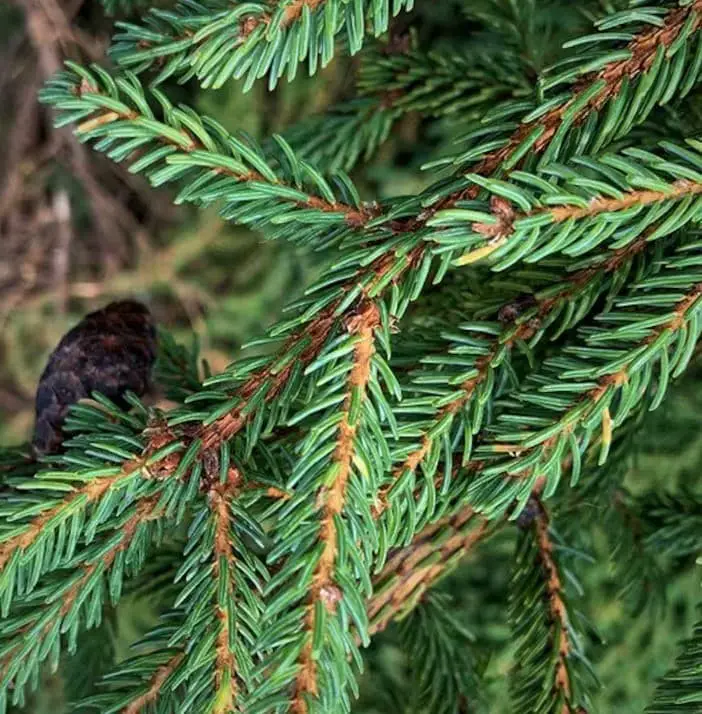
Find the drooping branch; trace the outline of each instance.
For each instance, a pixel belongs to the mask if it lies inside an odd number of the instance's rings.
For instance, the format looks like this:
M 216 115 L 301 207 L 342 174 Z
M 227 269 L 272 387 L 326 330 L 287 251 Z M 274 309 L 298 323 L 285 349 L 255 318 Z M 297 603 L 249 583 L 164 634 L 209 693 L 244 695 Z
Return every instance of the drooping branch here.
M 214 521 L 213 577 L 217 583 L 223 582 L 224 586 L 217 589 L 223 596 L 216 605 L 216 620 L 220 623 L 215 646 L 216 656 L 215 661 L 214 688 L 216 695 L 213 714 L 227 714 L 241 710 L 238 703 L 240 686 L 238 681 L 236 655 L 231 645 L 237 634 L 231 631 L 231 627 L 236 621 L 236 613 L 231 610 L 235 599 L 232 576 L 235 556 L 231 540 L 231 503 L 241 486 L 241 477 L 236 468 L 230 466 L 226 483 L 218 483 L 211 488 L 208 498 Z
M 391 553 L 383 569 L 373 580 L 374 592 L 367 606 L 370 624 L 369 633 L 375 634 L 384 630 L 391 621 L 409 612 L 430 588 L 442 577 L 451 572 L 452 568 L 489 532 L 487 522 L 475 514 L 469 506 L 455 514 L 428 526 L 419 533 L 410 545 Z
M 346 394 L 342 408 L 342 415 L 338 428 L 335 447 L 332 457 L 333 479 L 322 488 L 314 501 L 320 506 L 321 518 L 319 538 L 323 547 L 312 576 L 312 583 L 307 602 L 307 612 L 305 620 L 305 641 L 299 659 L 299 671 L 296 680 L 291 709 L 298 714 L 306 714 L 309 710 L 308 697 L 319 695 L 318 665 L 313 653 L 313 638 L 318 626 L 318 602 L 331 614 L 335 613 L 338 599 L 343 596 L 336 581 L 335 574 L 336 562 L 340 544 L 337 521 L 341 516 L 346 505 L 346 493 L 354 457 L 358 425 L 361 418 L 362 406 L 371 373 L 371 362 L 375 348 L 374 333 L 379 324 L 380 318 L 377 306 L 369 300 L 351 320 L 347 326 L 349 333 L 356 336 L 358 340 L 354 348 L 353 365 L 348 377 Z
M 552 636 L 555 640 L 553 646 L 557 656 L 554 678 L 554 687 L 563 694 L 564 699 L 568 702 L 571 698 L 572 686 L 566 660 L 572 649 L 569 632 L 569 625 L 567 611 L 564 601 L 564 588 L 558 568 L 554 559 L 554 548 L 549 531 L 549 517 L 543 503 L 536 501 L 538 511 L 533 525 L 537 547 L 537 558 L 543 575 L 545 586 L 545 596 L 548 608 L 550 621 L 554 631 Z M 575 714 L 576 710 L 571 708 L 569 704 L 564 704 L 563 714 Z
M 593 673 L 587 665 L 583 639 L 578 629 L 580 621 L 570 606 L 566 591 L 566 574 L 563 561 L 568 552 L 559 552 L 557 537 L 551 526 L 551 516 L 538 496 L 533 496 L 520 524 L 521 531 L 510 586 L 510 619 L 516 648 L 510 678 L 512 706 L 518 711 L 542 711 L 557 714 L 585 714 L 590 704 L 588 692 L 597 684 Z

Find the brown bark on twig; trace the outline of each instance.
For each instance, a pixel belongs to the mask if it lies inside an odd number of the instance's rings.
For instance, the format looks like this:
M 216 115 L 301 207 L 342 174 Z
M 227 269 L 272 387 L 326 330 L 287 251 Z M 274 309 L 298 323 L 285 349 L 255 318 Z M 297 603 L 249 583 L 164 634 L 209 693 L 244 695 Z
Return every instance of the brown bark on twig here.
M 336 446 L 332 459 L 337 468 L 333 482 L 319 491 L 316 501 L 321 507 L 321 520 L 319 537 L 324 546 L 320 559 L 316 566 L 308 599 L 305 623 L 306 640 L 298 662 L 300 668 L 296 681 L 291 708 L 295 714 L 308 714 L 307 696 L 318 696 L 318 664 L 313 655 L 312 640 L 316 625 L 315 605 L 320 601 L 331 614 L 335 613 L 337 602 L 344 595 L 335 583 L 334 570 L 338 549 L 338 537 L 336 519 L 342 514 L 345 504 L 347 484 L 351 474 L 358 423 L 358 416 L 354 422 L 350 417 L 351 402 L 356 389 L 364 396 L 370 376 L 372 357 L 374 353 L 374 332 L 381 320 L 377 305 L 369 301 L 363 305 L 359 311 L 347 324 L 348 332 L 359 337 L 354 352 L 354 363 L 348 378 L 347 390 L 338 431 Z
M 448 517 L 428 526 L 416 536 L 410 545 L 391 554 L 384 568 L 374 579 L 374 594 L 368 602 L 367 610 L 370 623 L 369 634 L 375 634 L 384 630 L 391 621 L 417 601 L 446 573 L 448 565 L 467 554 L 488 532 L 487 521 L 476 515 L 469 506 L 453 516 Z

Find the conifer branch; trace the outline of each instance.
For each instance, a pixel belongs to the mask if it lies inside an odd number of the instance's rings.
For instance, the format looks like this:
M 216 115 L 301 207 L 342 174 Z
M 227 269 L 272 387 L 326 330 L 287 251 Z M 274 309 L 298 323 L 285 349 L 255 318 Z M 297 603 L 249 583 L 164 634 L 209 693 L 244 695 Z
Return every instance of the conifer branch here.
M 402 712 L 412 708 L 434 714 L 462 714 L 473 711 L 479 711 L 478 707 L 482 704 L 479 659 L 476 655 L 475 638 L 462 620 L 460 611 L 456 609 L 457 600 L 448 593 L 431 592 L 426 595 L 419 604 L 400 624 L 398 630 L 408 672 L 406 693 L 403 698 L 407 703 Z
M 556 542 L 550 526 L 550 515 L 538 498 L 531 502 L 530 520 L 520 540 L 510 591 L 510 617 L 517 646 L 511 678 L 513 707 L 518 711 L 529 711 L 553 714 L 584 714 L 589 706 L 589 693 L 596 684 L 585 660 L 580 639 L 575 629 L 576 622 L 566 597 L 564 566 L 556 551 Z
M 188 654 L 183 648 L 175 648 L 168 643 L 168 638 L 172 633 L 172 626 L 162 624 L 149 634 L 138 645 L 149 648 L 147 652 L 130 657 L 119 664 L 101 680 L 100 693 L 93 694 L 81 702 L 81 708 L 85 708 L 114 711 L 120 714 L 144 714 L 148 711 L 168 710 L 169 706 L 174 706 L 176 701 L 183 704 L 183 689 L 178 687 L 178 679 L 188 664 Z
M 312 577 L 312 583 L 307 603 L 304 643 L 298 664 L 299 668 L 290 709 L 297 714 L 306 714 L 309 710 L 307 697 L 319 695 L 318 666 L 313 647 L 314 633 L 318 630 L 319 604 L 332 616 L 336 611 L 338 600 L 344 596 L 334 577 L 339 546 L 338 521 L 346 506 L 346 492 L 354 455 L 357 431 L 371 370 L 371 362 L 374 351 L 374 332 L 379 324 L 379 311 L 373 302 L 363 305 L 347 326 L 349 333 L 359 338 L 354 348 L 353 364 L 349 375 L 335 447 L 332 457 L 331 476 L 333 480 L 322 487 L 315 499 L 321 510 L 321 520 L 319 538 L 323 547 Z
M 634 522 L 639 540 L 639 547 L 651 557 L 663 554 L 676 559 L 683 559 L 697 556 L 702 535 L 702 498 L 690 487 L 686 485 L 677 491 L 653 492 L 634 497 L 622 492 L 616 505 L 625 510 L 630 522 Z
M 555 696 L 569 702 L 573 693 L 567 663 L 567 659 L 572 649 L 569 632 L 569 625 L 566 607 L 564 600 L 564 588 L 554 556 L 554 547 L 549 531 L 549 516 L 543 504 L 537 500 L 536 505 L 538 512 L 534 520 L 534 527 L 538 561 L 545 584 L 545 596 L 548 608 L 550 622 L 553 629 L 553 647 L 557 654 L 554 677 Z M 563 707 L 563 714 L 573 714 L 574 711 L 568 702 Z
M 268 75 L 268 83 L 271 90 L 286 72 L 290 80 L 296 75 L 298 64 L 307 58 L 311 74 L 331 60 L 335 52 L 334 37 L 345 31 L 350 52 L 354 54 L 360 50 L 367 32 L 377 37 L 387 30 L 389 18 L 404 9 L 411 10 L 414 0 L 398 0 L 391 4 L 389 0 L 371 1 L 361 0 L 351 13 L 346 3 L 336 0 L 278 0 L 274 3 L 250 2 L 211 8 L 196 2 L 179 2 L 171 12 L 152 11 L 143 26 L 123 22 L 111 54 L 121 64 L 140 73 L 155 65 L 160 70 L 155 81 L 161 81 L 174 75 L 180 78 L 197 77 L 203 87 L 219 88 L 230 79 L 246 77 L 244 91 L 248 90 L 258 78 Z
M 423 597 L 426 591 L 445 575 L 481 540 L 489 534 L 488 523 L 475 514 L 469 506 L 452 516 L 444 518 L 426 527 L 416 535 L 411 544 L 390 554 L 384 568 L 373 580 L 373 595 L 368 602 L 369 634 L 376 634 L 384 630 L 390 622 L 407 614 Z
M 235 601 L 231 577 L 221 571 L 233 568 L 235 556 L 231 540 L 231 503 L 239 488 L 241 478 L 236 468 L 230 467 L 226 483 L 213 485 L 208 496 L 214 524 L 213 577 L 216 582 L 224 582 L 223 593 L 223 597 L 216 606 L 216 619 L 221 623 L 215 646 L 216 653 L 214 679 L 215 701 L 212 714 L 225 714 L 240 711 L 238 700 L 240 685 L 237 679 L 237 668 L 236 655 L 230 643 L 235 640 L 237 634 L 230 631 L 231 624 L 236 622 L 236 613 L 231 609 Z
M 486 388 L 491 394 L 498 381 L 491 373 L 503 366 L 510 351 L 516 346 L 541 336 L 552 327 L 551 317 L 563 313 L 566 306 L 584 300 L 591 305 L 605 290 L 611 290 L 611 285 L 603 279 L 620 271 L 645 249 L 648 243 L 648 234 L 644 234 L 630 244 L 608 253 L 605 258 L 597 257 L 596 261 L 566 276 L 543 292 L 532 295 L 525 311 L 514 308 L 514 301 L 507 302 L 496 312 L 505 318 L 497 324 L 479 322 L 476 349 L 469 353 L 474 359 L 460 365 L 461 373 L 470 372 L 470 377 L 457 382 L 450 363 L 442 364 L 453 354 L 460 354 L 462 343 L 456 339 L 448 344 L 444 354 L 432 356 L 431 363 L 444 368 L 443 375 L 451 390 L 439 400 L 441 405 L 417 439 L 419 443 L 393 472 L 390 480 L 381 490 L 374 512 L 379 516 L 389 507 L 396 484 L 406 482 L 426 460 L 435 441 L 451 432 L 454 420 L 463 412 L 474 397 L 485 401 L 489 398 L 479 388 L 490 378 Z M 571 318 L 566 324 L 559 327 L 557 333 L 578 323 Z M 475 434 L 480 428 L 481 423 L 473 418 L 470 425 Z M 465 450 L 464 461 L 470 457 L 470 450 Z M 425 379 L 427 373 L 423 370 L 418 377 Z
M 689 361 L 700 332 L 700 309 L 702 305 L 702 273 L 698 246 L 694 244 L 683 247 L 666 262 L 661 274 L 642 277 L 629 292 L 615 301 L 614 308 L 601 318 L 599 325 L 610 323 L 609 330 L 583 330 L 584 344 L 567 349 L 563 356 L 547 361 L 542 374 L 527 382 L 517 396 L 517 402 L 529 411 L 531 428 L 514 430 L 520 419 L 519 411 L 501 415 L 490 439 L 475 450 L 476 456 L 488 462 L 467 491 L 473 505 L 491 518 L 503 512 L 515 497 L 525 502 L 536 478 L 543 475 L 547 481 L 545 493 L 552 494 L 561 478 L 561 458 L 570 450 L 575 458 L 573 484 L 579 479 L 579 455 L 598 431 L 603 435 L 600 463 L 606 459 L 611 443 L 606 437 L 627 418 L 633 407 L 646 397 L 654 363 L 659 363 L 661 387 L 652 403 L 654 407 L 659 403 L 670 378 L 681 373 Z M 642 303 L 653 307 L 644 318 L 635 308 Z M 503 480 L 499 495 L 494 488 L 496 480 Z
M 196 667 L 190 666 L 177 681 L 179 701 L 195 709 L 221 714 L 247 711 L 255 675 L 253 644 L 260 635 L 260 623 L 263 606 L 261 591 L 268 574 L 258 557 L 243 544 L 241 535 L 245 534 L 257 544 L 263 542 L 263 531 L 241 502 L 241 493 L 250 485 L 244 481 L 242 473 L 230 458 L 228 448 L 202 453 L 202 475 L 197 481 L 206 501 L 195 507 L 184 557 L 175 578 L 181 589 L 175 600 L 173 619 L 177 621 L 175 631 L 166 641 L 167 647 L 183 650 L 186 662 L 198 662 Z
M 126 478 L 124 474 L 120 472 L 120 474 L 95 481 L 91 481 L 85 486 L 75 491 L 65 498 L 43 512 L 25 525 L 20 533 L 4 541 L 0 547 L 0 570 L 4 568 L 14 553 L 27 550 L 45 531 L 45 526 L 56 519 L 68 518 L 72 509 L 77 502 L 85 501 L 90 503 L 98 499 L 111 487 L 118 483 L 122 478 Z
M 150 681 L 147 691 L 140 695 L 123 709 L 121 714 L 141 714 L 148 707 L 156 702 L 160 696 L 161 690 L 165 682 L 175 671 L 184 659 L 184 653 L 178 652 L 165 664 L 156 671 Z
M 88 477 L 85 485 L 73 491 L 63 499 L 57 500 L 24 525 L 10 531 L 11 535 L 0 544 L 0 572 L 4 569 L 15 554 L 20 555 L 31 549 L 42 538 L 47 537 L 52 530 L 60 527 L 71 518 L 89 506 L 97 502 L 108 492 L 123 488 L 142 473 L 148 473 L 147 460 L 139 460 L 135 463 L 126 463 L 122 469 L 110 469 L 101 474 L 94 474 Z
M 691 636 L 681 644 L 681 650 L 674 665 L 659 682 L 651 704 L 646 708 L 646 714 L 694 714 L 699 708 L 700 688 L 702 684 L 702 677 L 699 664 L 700 649 L 702 645 L 702 622 L 698 621 L 695 625 Z
M 554 208 L 548 211 L 553 219 L 557 223 L 591 217 L 604 213 L 614 213 L 636 207 L 640 207 L 669 200 L 678 200 L 689 196 L 693 196 L 702 192 L 702 185 L 698 182 L 679 180 L 672 183 L 669 191 L 655 191 L 649 190 L 633 191 L 618 198 L 610 199 L 603 197 L 591 199 L 588 206 L 583 208 L 569 207 Z
M 40 653 L 47 651 L 47 642 L 53 642 L 51 649 L 55 658 L 59 651 L 59 641 L 66 623 L 70 621 L 69 638 L 74 641 L 81 622 L 77 612 L 84 607 L 89 610 L 85 624 L 88 628 L 99 622 L 101 608 L 96 609 L 91 601 L 102 596 L 104 577 L 108 575 L 119 555 L 125 552 L 131 545 L 139 528 L 148 522 L 160 518 L 162 514 L 159 494 L 140 501 L 133 512 L 114 535 L 108 536 L 103 544 L 74 559 L 80 570 L 76 570 L 75 575 L 67 580 L 68 587 L 59 588 L 53 592 L 46 586 L 23 600 L 21 607 L 21 613 L 13 624 L 5 624 L 2 650 L 4 654 L 0 660 L 0 686 L 5 690 L 11 682 L 21 689 L 39 664 Z
M 439 230 L 433 238 L 444 246 L 469 248 L 455 263 L 459 266 L 490 259 L 495 270 L 504 270 L 520 259 L 535 262 L 556 252 L 574 256 L 589 252 L 622 230 L 612 245 L 619 248 L 646 230 L 651 241 L 661 238 L 691 222 L 697 222 L 697 206 L 702 187 L 702 174 L 697 170 L 701 143 L 690 139 L 688 148 L 664 142 L 661 154 L 629 148 L 618 155 L 605 155 L 596 161 L 591 159 L 574 159 L 574 166 L 593 171 L 588 177 L 573 176 L 565 166 L 545 167 L 539 175 L 515 171 L 512 183 L 472 176 L 468 177 L 492 194 L 487 212 L 477 202 L 442 212 L 429 222 Z M 545 176 L 556 178 L 559 187 L 543 182 Z M 621 186 L 643 186 L 643 189 L 622 190 Z M 632 226 L 631 218 L 635 213 L 637 220 Z M 515 203 L 524 210 L 517 211 Z
M 148 96 L 136 77 L 128 75 L 115 81 L 96 65 L 89 71 L 72 63 L 70 69 L 52 80 L 42 94 L 43 101 L 50 102 L 64 113 L 61 122 L 76 122 L 76 135 L 83 141 L 118 135 L 120 139 L 96 144 L 115 161 L 129 160 L 131 172 L 143 171 L 155 186 L 177 181 L 185 185 L 177 200 L 206 204 L 224 201 L 223 214 L 242 217 L 255 205 L 270 207 L 272 201 L 277 201 L 280 207 L 279 218 L 291 209 L 306 210 L 319 215 L 319 220 L 326 230 L 337 223 L 349 227 L 364 226 L 374 215 L 374 209 L 361 205 L 357 195 L 343 195 L 355 204 L 346 203 L 335 194 L 325 179 L 298 158 L 279 137 L 276 146 L 281 159 L 274 161 L 251 142 L 230 135 L 215 120 L 199 116 L 187 106 L 173 107 L 157 89 L 150 93 L 163 107 L 163 119 L 157 118 L 147 102 Z M 271 225 L 271 220 L 252 217 L 243 219 L 244 223 L 256 226 Z M 315 223 L 308 214 L 290 213 L 293 220 L 299 215 L 302 223 Z M 348 189 L 341 185 L 337 192 L 348 193 Z M 293 235 L 288 228 L 284 231 L 288 239 Z M 302 183 L 307 183 L 313 192 L 308 191 Z
M 43 97 L 96 148 L 148 175 L 153 184 L 181 183 L 180 201 L 220 205 L 223 217 L 313 250 L 336 249 L 332 264 L 260 342 L 261 355 L 241 360 L 201 384 L 197 368 L 189 374 L 182 405 L 159 421 L 133 397 L 129 414 L 113 406 L 103 420 L 78 404 L 66 428 L 77 433 L 49 471 L 27 479 L 13 472 L 11 488 L 30 491 L 7 501 L 0 553 L 0 599 L 9 611 L 0 658 L 12 656 L 2 677 L 19 693 L 49 652 L 57 657 L 67 631 L 70 650 L 78 628 L 99 621 L 106 570 L 113 601 L 119 595 L 124 567 L 140 567 L 152 521 L 188 523 L 183 556 L 176 565 L 176 602 L 142 643 L 148 654 L 117 665 L 91 703 L 103 711 L 192 710 L 219 714 L 292 710 L 297 714 L 348 711 L 361 656 L 358 647 L 393 618 L 402 617 L 508 512 L 522 533 L 511 585 L 511 616 L 517 640 L 515 710 L 543 714 L 581 714 L 590 705 L 576 618 L 568 606 L 566 561 L 577 549 L 562 548 L 550 521 L 565 472 L 576 485 L 585 459 L 596 451 L 603 465 L 632 410 L 659 406 L 669 382 L 687 367 L 702 330 L 702 252 L 692 233 L 702 206 L 702 142 L 666 143 L 653 151 L 630 147 L 608 155 L 602 150 L 677 94 L 684 95 L 696 84 L 702 67 L 702 0 L 692 0 L 608 16 L 597 35 L 576 40 L 589 46 L 543 79 L 543 100 L 512 101 L 491 111 L 458 154 L 435 164 L 448 176 L 417 195 L 364 204 L 346 175 L 329 180 L 277 137 L 264 150 L 142 86 L 135 77 L 76 67 L 53 82 Z M 139 72 L 159 64 L 158 83 L 171 76 L 217 86 L 234 76 L 278 78 L 310 57 L 313 71 L 333 55 L 335 37 L 345 28 L 352 54 L 360 48 L 369 21 L 373 34 L 389 21 L 389 0 L 294 0 L 215 7 L 188 0 L 169 12 L 153 12 L 151 29 L 126 25 L 115 55 Z M 390 57 L 378 73 L 399 71 L 398 86 L 379 78 L 381 113 L 359 120 L 370 129 L 360 143 L 382 136 L 385 119 L 415 105 L 426 115 L 454 103 L 443 75 L 432 85 L 432 61 L 421 67 Z M 430 290 L 440 310 L 457 291 L 469 288 L 451 314 L 427 316 L 428 331 L 441 324 L 445 334 L 405 339 L 397 356 L 393 335 L 407 308 L 456 266 L 481 261 L 493 269 L 487 292 L 469 290 L 483 271 L 456 271 L 454 284 Z M 463 695 L 470 690 L 443 666 L 457 650 L 451 618 L 423 617 L 426 601 L 416 620 L 429 629 L 405 640 L 436 649 L 421 661 L 416 683 Z M 483 106 L 498 81 L 479 93 L 452 106 Z M 436 712 L 437 691 L 422 691 L 416 702 Z M 418 364 L 403 391 L 394 371 Z M 462 307 L 473 312 L 473 322 L 457 325 Z M 568 330 L 583 323 L 572 339 L 555 342 Z M 554 340 L 548 349 L 535 351 L 545 337 Z M 657 240 L 681 232 L 679 242 Z
M 128 696 L 135 689 L 134 672 L 142 673 L 143 686 L 138 696 L 130 700 L 129 706 L 137 713 L 152 704 L 165 710 L 176 704 L 197 711 L 224 713 L 247 711 L 255 674 L 253 644 L 260 635 L 258 628 L 263 605 L 260 594 L 267 572 L 254 554 L 245 550 L 239 534 L 243 532 L 258 542 L 261 537 L 261 529 L 238 502 L 239 495 L 249 485 L 243 481 L 240 471 L 224 456 L 209 452 L 203 457 L 204 471 L 200 485 L 205 500 L 194 510 L 184 557 L 175 577 L 182 587 L 172 610 L 138 645 L 148 652 L 119 663 L 104 679 L 106 692 L 92 696 L 87 703 L 106 709 L 118 707 L 122 711 Z
M 477 162 L 460 157 L 453 159 L 462 174 L 474 175 L 486 178 L 504 173 L 508 174 L 523 165 L 526 157 L 542 157 L 541 162 L 561 160 L 567 148 L 566 134 L 584 123 L 588 117 L 602 113 L 606 106 L 622 92 L 627 83 L 641 82 L 648 72 L 653 70 L 658 56 L 673 45 L 682 35 L 689 39 L 699 32 L 702 21 L 702 0 L 695 0 L 685 6 L 669 10 L 661 25 L 653 25 L 639 33 L 631 36 L 622 57 L 606 63 L 597 70 L 579 78 L 579 69 L 564 63 L 565 69 L 562 77 L 555 77 L 548 82 L 547 88 L 567 82 L 574 83 L 573 90 L 563 95 L 563 99 L 551 108 L 546 101 L 542 106 L 546 111 L 536 109 L 532 113 L 536 118 L 522 121 L 500 148 L 485 152 Z M 449 193 L 434 201 L 419 217 L 395 222 L 391 225 L 396 232 L 415 231 L 430 223 L 437 213 L 451 208 L 460 202 L 475 199 L 480 191 L 479 185 L 470 185 Z M 621 112 L 620 123 L 628 127 L 645 119 L 645 113 L 639 113 L 634 117 L 628 117 L 626 112 Z M 616 122 L 610 122 L 607 139 L 619 129 Z M 466 153 L 471 157 L 480 152 L 473 147 Z M 430 195 L 436 194 L 437 187 L 432 187 L 425 192 Z M 480 140 L 487 143 L 485 132 L 479 132 Z M 598 64 L 591 57 L 586 66 Z M 695 76 L 685 85 L 688 92 Z M 605 138 L 601 134 L 598 140 L 601 146 Z M 578 150 L 583 153 L 586 149 L 581 145 Z M 651 112 L 652 106 L 650 102 L 646 111 Z
M 532 87 L 513 65 L 472 50 L 451 53 L 425 52 L 407 47 L 396 51 L 391 40 L 374 51 L 363 53 L 357 84 L 357 97 L 334 106 L 295 125 L 285 131 L 284 136 L 300 155 L 312 162 L 318 169 L 350 171 L 359 161 L 368 161 L 391 135 L 398 121 L 409 113 L 416 113 L 425 118 L 460 118 L 461 125 L 481 119 L 483 114 L 498 102 L 529 93 Z

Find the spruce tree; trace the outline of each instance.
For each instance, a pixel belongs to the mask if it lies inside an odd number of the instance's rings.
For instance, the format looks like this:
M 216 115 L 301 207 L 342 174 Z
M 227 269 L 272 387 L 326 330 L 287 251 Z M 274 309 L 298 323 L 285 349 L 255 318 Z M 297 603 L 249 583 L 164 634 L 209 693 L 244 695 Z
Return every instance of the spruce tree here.
M 443 3 L 415 0 L 181 0 L 173 6 L 106 0 L 109 10 L 137 14 L 118 25 L 105 66 L 71 63 L 42 90 L 41 98 L 81 140 L 190 205 L 216 207 L 222 218 L 321 257 L 325 269 L 273 326 L 220 373 L 212 374 L 195 353 L 161 334 L 157 379 L 177 406 L 165 412 L 128 394 L 126 409 L 100 394 L 70 409 L 62 452 L 33 459 L 25 446 L 3 451 L 0 546 L 0 711 L 26 703 L 46 672 L 60 670 L 71 711 L 141 713 L 515 712 L 519 714 L 584 714 L 601 703 L 598 666 L 608 644 L 598 637 L 597 610 L 587 606 L 594 569 L 613 567 L 628 621 L 656 625 L 670 581 L 692 566 L 702 543 L 700 471 L 691 470 L 684 489 L 664 480 L 637 490 L 626 477 L 643 440 L 700 431 L 651 416 L 694 381 L 702 322 L 702 138 L 698 107 L 702 69 L 702 1 L 465 0 Z M 345 56 L 355 56 L 355 96 L 259 144 L 174 100 L 180 82 L 214 91 L 238 79 L 242 92 L 263 81 L 270 89 Z M 363 168 L 409 112 L 422 122 L 425 186 L 411 196 L 362 196 Z M 702 711 L 702 623 L 695 627 L 647 702 L 650 714 Z M 113 651 L 110 635 L 124 597 L 149 599 L 159 618 L 126 658 Z

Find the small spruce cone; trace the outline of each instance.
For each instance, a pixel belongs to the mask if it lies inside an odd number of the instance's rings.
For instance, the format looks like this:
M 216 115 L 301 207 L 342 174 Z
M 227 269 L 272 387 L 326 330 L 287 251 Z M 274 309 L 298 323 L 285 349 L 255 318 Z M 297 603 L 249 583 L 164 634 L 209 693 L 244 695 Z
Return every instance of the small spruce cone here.
M 33 446 L 36 454 L 56 453 L 60 449 L 63 438 L 62 427 L 68 408 L 96 390 L 123 407 L 127 406 L 122 397 L 128 389 L 140 396 L 150 390 L 150 378 L 157 347 L 156 331 L 149 310 L 139 302 L 128 300 L 113 303 L 87 315 L 63 337 L 51 355 L 40 380 L 36 395 Z

